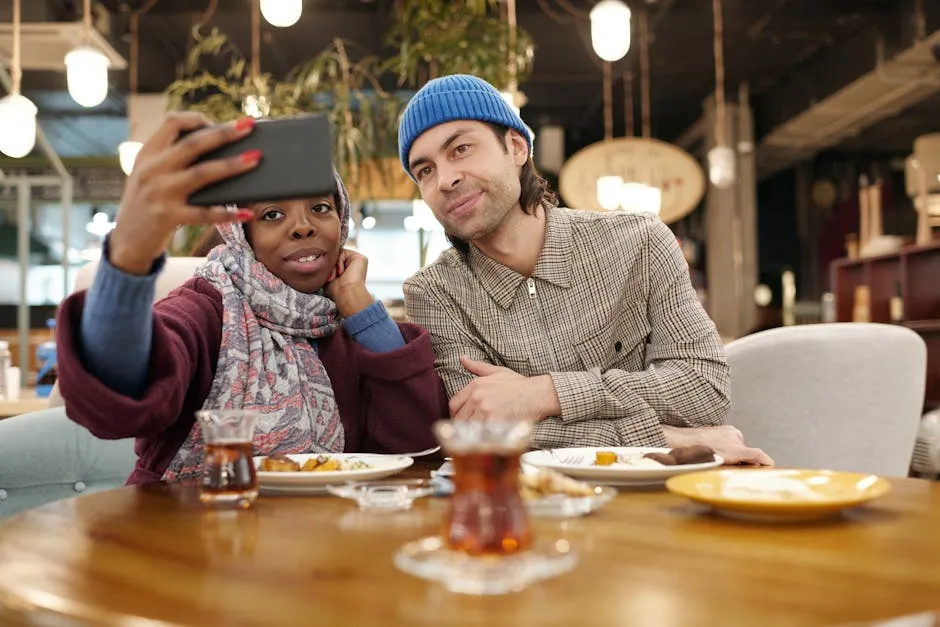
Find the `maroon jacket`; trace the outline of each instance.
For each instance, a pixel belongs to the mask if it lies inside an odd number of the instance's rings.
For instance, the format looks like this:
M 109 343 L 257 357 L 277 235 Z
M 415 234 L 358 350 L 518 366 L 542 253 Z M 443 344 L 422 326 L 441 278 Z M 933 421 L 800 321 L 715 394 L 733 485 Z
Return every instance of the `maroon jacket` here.
M 154 305 L 154 324 L 148 389 L 139 400 L 116 393 L 85 370 L 78 342 L 85 291 L 72 294 L 61 304 L 57 325 L 57 363 L 60 391 L 66 402 L 68 417 L 102 439 L 138 438 L 134 447 L 139 459 L 127 484 L 158 482 L 195 422 L 194 412 L 202 408 L 214 377 L 221 342 L 222 302 L 220 293 L 204 279 L 194 278 Z M 429 448 L 437 444 L 430 425 L 449 415 L 446 392 L 434 366 L 434 357 L 428 332 L 411 323 L 399 323 L 406 345 L 388 353 L 372 353 L 356 342 L 343 330 L 318 341 L 318 353 L 331 380 L 345 432 L 345 452 L 397 453 Z

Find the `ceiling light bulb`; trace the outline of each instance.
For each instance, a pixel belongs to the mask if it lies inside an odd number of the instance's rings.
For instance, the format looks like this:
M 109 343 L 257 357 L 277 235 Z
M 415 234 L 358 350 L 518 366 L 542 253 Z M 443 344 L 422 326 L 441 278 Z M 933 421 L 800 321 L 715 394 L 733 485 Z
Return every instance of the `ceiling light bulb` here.
M 623 180 L 620 176 L 602 176 L 597 179 L 597 200 L 599 205 L 605 210 L 614 210 L 619 208 L 622 196 Z
M 620 60 L 626 55 L 630 48 L 631 42 L 631 12 L 625 3 L 619 0 L 603 0 L 594 6 L 590 12 L 591 32 L 591 40 L 594 51 L 603 61 L 614 62 Z
M 707 155 L 709 178 L 711 182 L 716 188 L 723 189 L 727 189 L 733 185 L 736 177 L 735 166 L 735 155 L 734 150 L 726 146 L 716 146 L 709 151 Z
M 72 98 L 79 104 L 87 108 L 95 107 L 104 101 L 108 93 L 108 69 L 110 65 L 110 61 L 103 53 L 96 49 L 88 46 L 80 46 L 70 51 L 65 58 L 65 63 L 67 67 L 67 78 L 68 90 Z
M 302 12 L 302 0 L 260 0 L 260 9 L 263 16 L 267 22 L 273 26 L 280 27 L 289 27 L 295 24 L 301 16 Z
M 139 152 L 143 144 L 138 141 L 126 141 L 119 144 L 118 149 L 120 166 L 125 175 L 130 175 Z
M 12 158 L 21 158 L 27 156 L 33 149 L 35 145 L 37 124 L 36 120 L 37 108 L 29 99 L 19 94 L 14 93 L 0 99 L 0 152 Z

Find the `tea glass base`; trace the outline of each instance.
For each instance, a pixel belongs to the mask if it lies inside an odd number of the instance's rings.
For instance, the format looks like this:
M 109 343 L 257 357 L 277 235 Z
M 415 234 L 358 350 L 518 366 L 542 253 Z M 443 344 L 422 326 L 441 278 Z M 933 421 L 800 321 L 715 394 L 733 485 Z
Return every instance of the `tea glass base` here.
M 200 501 L 204 504 L 214 507 L 222 508 L 245 509 L 249 509 L 257 498 L 258 494 L 258 489 L 251 490 L 229 491 L 221 491 L 217 492 L 202 490 L 199 495 Z
M 452 592 L 473 595 L 497 595 L 519 591 L 537 582 L 561 575 L 573 569 L 577 562 L 577 555 L 564 540 L 552 542 L 537 542 L 529 550 L 510 556 L 472 556 L 450 549 L 439 536 L 432 536 L 407 544 L 395 554 L 394 561 L 397 568 L 414 576 L 439 583 Z

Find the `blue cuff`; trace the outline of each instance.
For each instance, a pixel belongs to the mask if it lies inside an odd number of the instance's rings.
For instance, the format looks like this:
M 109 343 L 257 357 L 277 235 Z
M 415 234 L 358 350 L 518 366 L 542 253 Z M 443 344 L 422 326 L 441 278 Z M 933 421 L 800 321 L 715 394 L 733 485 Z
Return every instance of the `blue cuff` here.
M 135 312 L 152 307 L 158 275 L 164 268 L 167 257 L 166 252 L 155 260 L 148 274 L 143 276 L 126 273 L 112 265 L 109 258 L 109 240 L 105 239 L 99 265 L 86 299 L 86 310 L 90 301 L 94 313 L 105 311 L 113 313 L 130 310 Z
M 88 371 L 111 389 L 123 395 L 139 398 L 147 386 L 152 335 L 152 308 L 158 275 L 165 264 L 166 254 L 155 261 L 149 274 L 144 276 L 131 275 L 116 268 L 109 261 L 109 242 L 106 238 L 99 264 L 93 282 L 87 293 L 80 326 L 80 350 Z
M 365 309 L 343 320 L 343 327 L 357 342 L 372 352 L 379 353 L 389 352 L 405 346 L 405 342 L 400 330 L 397 325 L 389 316 L 384 306 L 379 300 Z

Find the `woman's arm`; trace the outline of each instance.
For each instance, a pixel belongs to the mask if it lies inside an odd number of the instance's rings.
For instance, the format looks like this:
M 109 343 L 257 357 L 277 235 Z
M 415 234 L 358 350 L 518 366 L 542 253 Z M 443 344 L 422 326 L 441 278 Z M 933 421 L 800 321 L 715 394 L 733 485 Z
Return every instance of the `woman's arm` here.
M 104 358 L 105 352 L 124 353 L 146 354 L 143 384 L 136 395 L 125 394 L 106 383 L 87 361 L 82 327 L 88 292 L 79 292 L 68 297 L 60 307 L 57 325 L 57 363 L 60 389 L 70 418 L 102 439 L 118 439 L 132 437 L 152 437 L 163 432 L 179 419 L 184 404 L 196 397 L 206 398 L 213 379 L 221 341 L 222 312 L 221 295 L 204 279 L 195 279 L 183 285 L 153 307 L 151 311 L 150 342 L 148 347 L 126 345 L 127 339 L 108 341 L 105 336 L 99 337 L 98 356 L 102 360 L 97 367 L 112 368 L 121 360 Z

